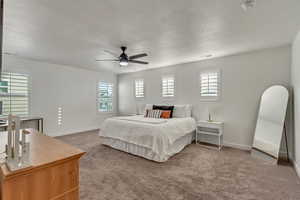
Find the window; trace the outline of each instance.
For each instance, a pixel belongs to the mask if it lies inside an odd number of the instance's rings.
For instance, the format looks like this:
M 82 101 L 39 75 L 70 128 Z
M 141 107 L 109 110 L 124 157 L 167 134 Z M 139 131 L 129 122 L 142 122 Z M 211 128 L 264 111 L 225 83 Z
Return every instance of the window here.
M 220 95 L 220 81 L 219 74 L 221 74 L 217 71 L 213 71 L 215 72 L 205 72 L 200 74 L 200 94 L 204 99 L 217 100 Z
M 98 87 L 98 111 L 103 112 L 112 112 L 113 110 L 113 84 L 104 82 L 99 82 Z
M 165 97 L 174 97 L 175 89 L 175 81 L 173 76 L 167 76 L 162 78 L 162 96 Z
M 9 115 L 7 114 L 11 114 L 16 115 L 21 117 L 28 116 L 29 114 L 29 78 L 27 75 L 23 74 L 15 73 L 4 72 L 1 74 L 0 91 L 0 100 L 2 103 L 2 112 L 1 116 L 4 117 Z
M 143 98 L 144 96 L 144 80 L 142 79 L 138 79 L 140 80 L 135 80 L 135 97 L 138 98 Z

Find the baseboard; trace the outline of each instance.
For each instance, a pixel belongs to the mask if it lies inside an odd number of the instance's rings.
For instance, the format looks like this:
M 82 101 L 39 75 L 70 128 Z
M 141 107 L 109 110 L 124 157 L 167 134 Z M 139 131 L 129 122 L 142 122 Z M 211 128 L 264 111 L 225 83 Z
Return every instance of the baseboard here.
M 94 131 L 99 130 L 99 128 L 93 127 L 94 128 L 89 128 L 80 130 L 76 130 L 68 132 L 52 133 L 49 134 L 45 133 L 49 136 L 52 137 L 56 137 L 68 135 L 76 134 L 84 132 Z
M 230 147 L 242 150 L 250 151 L 252 147 L 248 145 L 244 145 L 240 144 L 232 143 L 224 141 L 224 146 Z
M 226 142 L 224 140 L 224 146 L 225 146 L 238 149 L 243 150 L 250 151 L 252 148 L 252 146 L 247 145 L 243 145 L 234 143 Z M 287 152 L 285 151 L 280 151 L 279 153 L 279 157 L 286 158 L 287 156 Z M 289 159 L 291 159 L 290 156 Z
M 280 151 L 279 153 L 279 157 L 282 158 L 287 158 L 287 152 L 285 151 Z M 289 159 L 291 159 L 290 155 L 289 154 Z
M 294 159 L 293 164 L 293 165 L 298 176 L 299 178 L 300 176 L 300 166 Z

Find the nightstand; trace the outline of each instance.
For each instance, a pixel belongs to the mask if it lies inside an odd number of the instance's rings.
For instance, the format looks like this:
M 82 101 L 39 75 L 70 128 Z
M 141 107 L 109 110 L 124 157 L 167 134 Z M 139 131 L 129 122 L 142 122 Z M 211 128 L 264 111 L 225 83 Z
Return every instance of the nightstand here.
M 207 121 L 199 121 L 197 122 L 196 135 L 196 145 L 198 142 L 198 134 L 199 136 L 204 135 L 208 135 L 218 137 L 218 148 L 220 151 L 223 146 L 223 138 L 224 126 L 224 122 L 220 122 L 214 121 L 211 122 Z

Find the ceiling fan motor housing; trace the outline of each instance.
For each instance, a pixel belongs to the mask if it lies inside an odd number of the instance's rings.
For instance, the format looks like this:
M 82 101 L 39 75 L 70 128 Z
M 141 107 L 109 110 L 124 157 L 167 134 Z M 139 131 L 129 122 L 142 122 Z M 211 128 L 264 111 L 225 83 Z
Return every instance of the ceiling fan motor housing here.
M 128 63 L 129 58 L 127 54 L 125 52 L 127 48 L 123 46 L 121 48 L 123 52 L 121 54 L 119 57 L 120 61 L 125 61 L 123 62 L 127 61 Z
M 122 46 L 121 49 L 124 53 L 125 52 L 127 48 L 128 47 Z

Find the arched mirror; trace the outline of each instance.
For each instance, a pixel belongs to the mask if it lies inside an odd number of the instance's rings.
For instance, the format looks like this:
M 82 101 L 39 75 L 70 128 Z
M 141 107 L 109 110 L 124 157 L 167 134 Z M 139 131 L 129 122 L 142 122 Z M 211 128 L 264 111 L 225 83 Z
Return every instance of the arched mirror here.
M 257 152 L 264 154 L 267 158 L 268 156 L 276 160 L 278 159 L 283 132 L 289 95 L 288 91 L 285 87 L 278 85 L 268 88 L 263 94 L 261 100 L 257 121 L 252 149 Z

